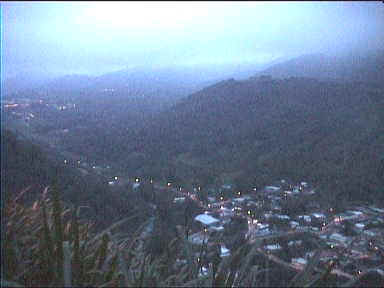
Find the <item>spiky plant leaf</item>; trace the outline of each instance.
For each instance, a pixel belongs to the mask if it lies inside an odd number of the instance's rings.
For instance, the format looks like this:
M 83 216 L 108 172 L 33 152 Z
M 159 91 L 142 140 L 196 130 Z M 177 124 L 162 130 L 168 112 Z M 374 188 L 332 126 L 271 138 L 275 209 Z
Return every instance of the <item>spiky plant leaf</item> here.
M 71 255 L 71 250 L 70 243 L 67 241 L 66 240 L 63 244 L 64 259 L 63 264 L 63 268 L 64 286 L 67 287 L 72 287 L 72 274 Z
M 55 242 L 56 250 L 55 256 L 56 260 L 57 282 L 58 285 L 61 286 L 64 284 L 64 278 L 63 263 L 64 259 L 63 244 L 63 239 L 62 220 L 61 218 L 62 210 L 60 202 L 59 193 L 56 183 L 52 186 L 53 202 L 53 213 Z

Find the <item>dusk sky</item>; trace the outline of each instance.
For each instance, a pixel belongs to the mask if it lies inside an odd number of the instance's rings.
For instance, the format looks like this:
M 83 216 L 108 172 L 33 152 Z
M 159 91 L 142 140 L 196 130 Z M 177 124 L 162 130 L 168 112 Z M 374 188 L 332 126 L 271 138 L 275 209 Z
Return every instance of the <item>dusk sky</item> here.
M 264 63 L 279 57 L 286 57 L 319 52 L 327 53 L 338 52 L 342 53 L 352 50 L 378 49 L 384 47 L 384 6 L 383 2 L 176 2 L 64 2 L 1 2 L 2 52 L 3 77 L 12 77 L 20 73 L 37 73 L 56 74 L 85 73 L 96 75 L 132 66 L 149 66 L 196 65 L 234 63 Z

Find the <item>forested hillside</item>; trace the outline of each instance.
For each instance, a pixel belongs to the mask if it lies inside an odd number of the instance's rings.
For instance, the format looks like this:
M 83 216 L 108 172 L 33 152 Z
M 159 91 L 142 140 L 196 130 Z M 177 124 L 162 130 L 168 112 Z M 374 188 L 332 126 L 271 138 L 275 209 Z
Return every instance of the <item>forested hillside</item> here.
M 128 155 L 139 152 L 144 154 L 141 164 L 152 166 L 158 162 L 164 167 L 174 166 L 179 167 L 187 166 L 214 171 L 218 174 L 231 171 L 238 174 L 242 182 L 252 182 L 259 185 L 277 177 L 292 177 L 296 179 L 306 179 L 347 194 L 345 197 L 367 198 L 373 195 L 382 199 L 381 187 L 382 179 L 382 160 L 384 148 L 383 117 L 384 106 L 382 90 L 359 82 L 341 83 L 305 78 L 292 78 L 281 80 L 265 77 L 260 77 L 244 81 L 228 80 L 206 88 L 190 96 L 159 116 L 130 140 L 122 149 Z
M 103 178 L 95 174 L 82 175 L 77 168 L 67 167 L 63 164 L 55 160 L 56 154 L 47 155 L 47 151 L 42 151 L 37 145 L 28 140 L 17 138 L 19 136 L 8 130 L 2 130 L 1 173 L 2 177 L 1 186 L 3 205 L 7 199 L 13 198 L 22 191 L 25 191 L 20 202 L 28 205 L 41 198 L 41 194 L 45 187 L 55 185 L 60 191 L 62 199 L 69 205 L 76 207 L 81 206 L 89 206 L 86 215 L 89 220 L 96 223 L 95 230 L 100 230 L 108 226 L 122 218 L 139 212 L 142 217 L 138 222 L 126 231 L 130 231 L 147 218 L 146 213 L 147 204 L 138 194 L 133 192 L 130 186 L 118 187 L 111 188 Z

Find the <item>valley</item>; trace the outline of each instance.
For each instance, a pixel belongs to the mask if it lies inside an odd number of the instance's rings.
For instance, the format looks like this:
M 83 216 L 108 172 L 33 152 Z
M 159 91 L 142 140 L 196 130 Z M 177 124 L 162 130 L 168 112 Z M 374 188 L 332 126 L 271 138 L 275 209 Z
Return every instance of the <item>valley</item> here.
M 146 98 L 129 97 L 122 93 L 110 98 L 101 93 L 94 103 L 85 97 L 75 97 L 76 91 L 69 93 L 70 97 L 57 96 L 39 97 L 35 94 L 3 99 L 1 104 L 3 113 L 2 129 L 10 130 L 19 141 L 29 141 L 38 147 L 52 165 L 56 165 L 68 179 L 61 180 L 64 199 L 82 206 L 91 203 L 92 219 L 101 224 L 98 230 L 138 210 L 142 213 L 136 224 L 149 223 L 141 234 L 140 250 L 159 251 L 160 242 L 177 235 L 172 229 L 181 229 L 189 242 L 196 249 L 202 245 L 218 251 L 221 259 L 231 256 L 239 245 L 249 245 L 256 248 L 260 260 L 251 260 L 259 265 L 272 265 L 294 273 L 300 273 L 311 267 L 315 273 L 322 273 L 328 266 L 336 284 L 353 280 L 376 267 L 383 259 L 384 244 L 378 240 L 384 236 L 382 212 L 384 196 L 382 192 L 384 163 L 380 156 L 384 148 L 383 111 L 383 89 L 364 82 L 344 82 L 295 77 L 280 79 L 264 75 L 242 80 L 224 80 L 176 100 L 164 100 L 160 106 Z M 193 256 L 199 264 L 199 277 L 206 276 L 214 260 L 196 251 Z M 160 231 L 166 233 L 163 240 L 153 240 Z M 289 274 L 279 279 L 285 284 L 293 276 Z M 188 260 L 180 254 L 176 261 L 183 263 Z M 42 185 L 49 185 L 51 180 L 46 179 Z M 113 88 L 102 93 L 115 93 Z M 73 191 L 81 188 L 82 194 Z M 164 224 L 172 223 L 166 230 Z M 12 188 L 12 181 L 5 184 Z M 317 261 L 314 267 L 308 264 Z

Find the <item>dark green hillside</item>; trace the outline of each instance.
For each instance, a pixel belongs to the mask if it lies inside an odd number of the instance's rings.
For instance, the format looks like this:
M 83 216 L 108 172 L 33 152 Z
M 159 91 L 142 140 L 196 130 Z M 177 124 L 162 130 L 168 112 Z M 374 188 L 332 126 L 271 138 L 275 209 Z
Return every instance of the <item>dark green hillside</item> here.
M 48 154 L 35 144 L 28 140 L 18 138 L 18 136 L 9 130 L 2 130 L 1 145 L 1 183 L 2 199 L 4 200 L 16 195 L 28 187 L 21 200 L 25 203 L 30 203 L 35 201 L 41 197 L 41 193 L 45 187 L 50 186 L 56 182 L 62 194 L 62 199 L 67 203 L 71 203 L 76 206 L 90 206 L 87 214 L 91 220 L 97 222 L 96 229 L 99 230 L 105 228 L 123 217 L 127 217 L 138 212 L 143 217 L 127 230 L 133 229 L 147 218 L 147 205 L 142 197 L 132 191 L 130 187 L 115 187 L 111 189 L 103 178 L 98 175 L 91 175 L 83 176 L 77 169 L 66 167 L 56 160 L 57 155 L 52 152 Z
M 1 134 L 1 146 L 2 150 L 1 152 L 2 158 L 1 164 L 2 186 L 2 191 L 13 191 L 18 192 L 30 185 L 42 185 L 42 186 L 51 184 L 54 179 L 56 171 L 59 167 L 47 159 L 39 147 L 26 140 L 22 140 L 9 130 L 2 129 Z M 35 187 L 37 191 L 41 191 L 41 187 Z
M 200 171 L 208 171 L 217 173 L 234 172 L 240 176 L 239 180 L 252 184 L 262 184 L 277 178 L 287 176 L 296 179 L 307 179 L 325 187 L 345 193 L 354 198 L 363 198 L 382 197 L 381 191 L 382 179 L 380 172 L 383 164 L 380 159 L 384 156 L 383 119 L 384 104 L 383 91 L 362 83 L 340 83 L 304 78 L 292 78 L 281 80 L 263 77 L 242 81 L 228 80 L 206 88 L 182 101 L 167 112 L 161 114 L 146 127 L 137 133 L 133 140 L 126 142 L 126 156 L 138 151 L 144 155 L 138 165 L 145 170 L 156 163 L 161 163 L 160 168 L 176 165 L 178 171 L 193 171 L 192 166 Z

